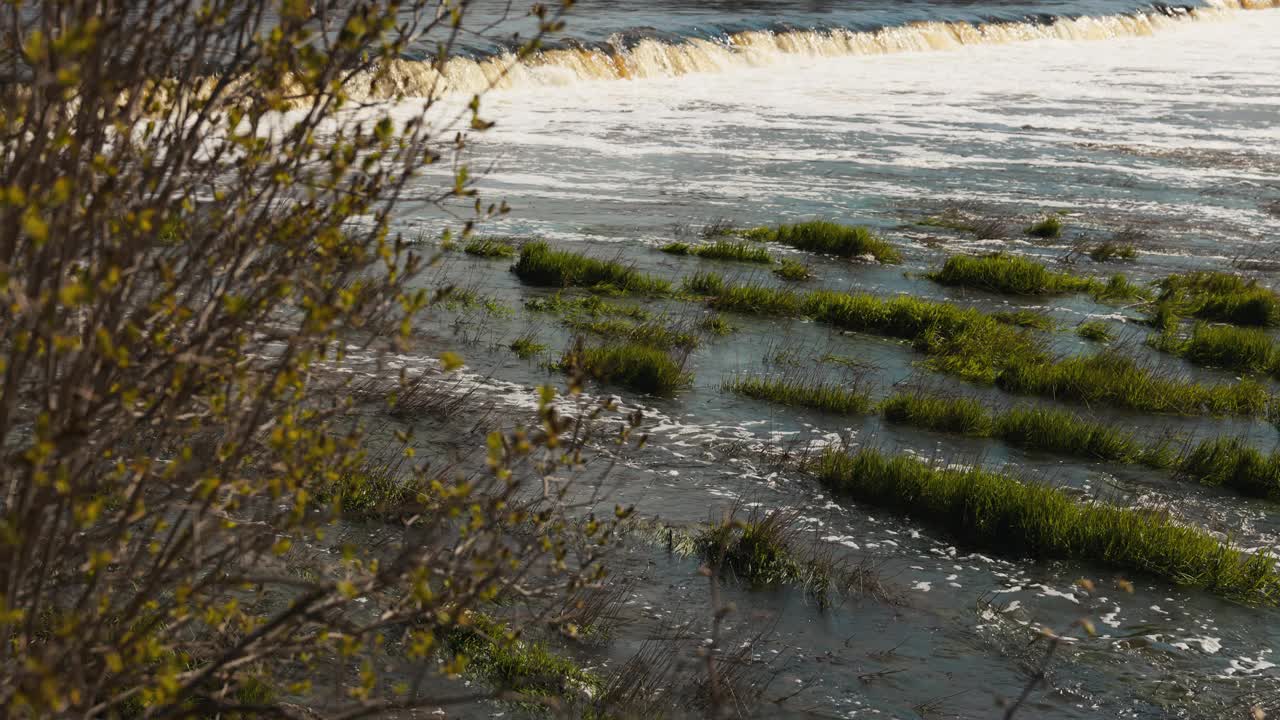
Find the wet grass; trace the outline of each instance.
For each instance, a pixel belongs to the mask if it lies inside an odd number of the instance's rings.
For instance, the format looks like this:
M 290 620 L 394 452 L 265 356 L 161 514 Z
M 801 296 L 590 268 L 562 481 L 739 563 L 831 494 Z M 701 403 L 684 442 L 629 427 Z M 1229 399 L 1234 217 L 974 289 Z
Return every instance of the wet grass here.
M 1166 513 L 1119 507 L 1095 502 L 1082 504 L 1060 489 L 1020 481 L 1010 476 L 979 469 L 945 469 L 903 456 L 889 457 L 868 448 L 848 454 L 830 448 L 813 464 L 816 477 L 830 491 L 929 523 L 954 535 L 963 544 L 991 549 L 1010 556 L 1102 563 L 1124 571 L 1144 573 L 1180 585 L 1200 588 L 1247 603 L 1272 604 L 1280 603 L 1280 574 L 1271 555 L 1241 553 L 1201 529 L 1178 524 Z
M 1043 239 L 1053 239 L 1061 236 L 1063 228 L 1063 224 L 1060 218 L 1055 215 L 1051 215 L 1029 225 L 1025 230 L 1025 233 L 1030 236 Z
M 545 353 L 548 349 L 546 345 L 538 342 L 535 335 L 531 333 L 520 336 L 512 341 L 507 347 L 520 358 L 527 360 Z
M 486 237 L 481 237 L 470 240 L 464 249 L 465 254 L 486 258 L 499 259 L 515 257 L 516 253 L 515 245 L 500 238 Z
M 569 326 L 579 332 L 600 336 L 609 340 L 644 345 L 664 350 L 675 349 L 691 350 L 700 344 L 700 336 L 677 325 L 669 325 L 659 319 L 643 322 L 634 322 L 623 319 L 608 319 L 582 320 L 570 321 Z
M 726 260 L 765 264 L 773 263 L 773 259 L 765 249 L 749 242 L 735 242 L 720 240 L 706 245 L 691 245 L 680 242 L 671 243 L 662 247 L 661 251 L 669 254 L 694 256 L 705 259 L 718 260 Z
M 1115 260 L 1130 261 L 1135 260 L 1139 254 L 1132 244 L 1123 244 L 1112 241 L 1106 241 L 1092 247 L 1088 252 L 1089 257 L 1096 262 L 1106 262 Z
M 718 296 L 727 286 L 723 277 L 717 273 L 705 271 L 698 271 L 692 276 L 684 279 L 682 288 L 686 293 L 697 296 Z
M 1239 438 L 1220 438 L 1203 442 L 1187 454 L 1179 463 L 1178 472 L 1180 476 L 1207 485 L 1227 487 L 1247 496 L 1280 501 L 1280 452 L 1268 455 L 1248 446 Z
M 616 260 L 604 260 L 564 250 L 555 250 L 543 242 L 535 242 L 524 246 L 512 269 L 523 282 L 533 285 L 555 287 L 583 287 L 617 291 L 651 294 L 661 294 L 669 291 L 670 287 L 667 281 L 645 275 Z
M 1094 280 L 1050 271 L 1042 264 L 1024 257 L 1000 253 L 980 256 L 956 255 L 948 258 L 941 269 L 929 274 L 929 278 L 943 285 L 968 287 L 992 292 L 1017 295 L 1040 295 L 1092 290 Z
M 586 318 L 628 318 L 638 321 L 645 321 L 651 319 L 651 314 L 642 307 L 608 300 L 595 295 L 581 296 L 574 296 L 559 292 L 554 295 L 542 298 L 533 298 L 526 301 L 524 306 L 527 310 L 559 315 L 570 320 Z
M 783 259 L 779 267 L 772 272 L 782 279 L 794 282 L 808 280 L 814 277 L 811 267 L 809 265 L 790 259 Z
M 792 512 L 774 510 L 766 513 L 754 511 L 745 519 L 730 518 L 727 522 L 709 524 L 693 538 L 694 552 L 707 563 L 720 568 L 756 588 L 770 588 L 786 585 L 795 585 L 804 589 L 824 607 L 828 604 L 831 592 L 840 584 L 840 569 L 835 562 L 822 558 L 807 557 L 796 548 L 796 525 L 799 518 Z
M 1198 322 L 1193 327 L 1190 337 L 1183 343 L 1162 342 L 1161 349 L 1168 349 L 1184 356 L 1193 363 L 1245 372 L 1264 372 L 1280 375 L 1280 350 L 1267 331 L 1255 328 L 1214 325 Z
M 706 333 L 710 335 L 723 337 L 736 332 L 738 328 L 731 323 L 722 315 L 717 312 L 706 317 L 699 323 L 699 327 Z
M 722 383 L 722 390 L 777 404 L 817 409 L 838 414 L 861 414 L 869 411 L 872 404 L 869 394 L 855 383 L 829 383 L 815 377 L 793 377 L 752 374 L 740 374 Z
M 992 318 L 999 322 L 1009 325 L 1046 331 L 1055 330 L 1057 325 L 1055 319 L 1043 312 L 1027 310 L 1017 310 L 992 313 Z
M 1169 468 L 1175 463 L 1175 456 L 1166 441 L 1145 445 L 1131 432 L 1063 410 L 1017 406 L 1001 411 L 990 409 L 975 399 L 912 391 L 896 393 L 882 402 L 880 409 L 887 421 L 939 432 L 997 438 L 1016 446 L 1095 460 Z
M 667 351 L 644 344 L 632 342 L 619 342 L 595 347 L 577 346 L 570 349 L 563 355 L 559 364 L 561 369 L 571 371 L 576 368 L 601 382 L 616 384 L 638 392 L 661 396 L 671 396 L 692 382 L 692 375 L 684 371 L 681 363 L 677 362 Z
M 1191 415 L 1205 414 L 1226 415 L 1259 415 L 1267 411 L 1271 398 L 1266 388 L 1258 383 L 1247 380 L 1236 383 L 1205 385 L 1154 368 L 1118 351 L 1106 350 L 1093 355 L 1073 357 L 1045 363 L 1021 362 L 1010 365 L 1000 375 L 996 384 L 1006 390 L 1018 394 L 1037 395 L 1093 405 L 1103 404 L 1143 411 Z
M 1109 342 L 1115 337 L 1114 333 L 1111 328 L 1110 324 L 1102 320 L 1095 319 L 1083 322 L 1076 327 L 1076 334 L 1081 337 L 1087 340 L 1104 343 Z
M 1157 304 L 1157 310 L 1167 313 L 1244 326 L 1271 327 L 1280 326 L 1280 295 L 1253 280 L 1227 273 L 1206 271 L 1172 275 L 1161 280 L 1158 285 L 1162 291 Z
M 809 221 L 790 225 L 782 225 L 775 227 L 760 227 L 744 231 L 743 235 L 749 239 L 768 242 L 774 242 L 811 252 L 848 258 L 853 257 L 871 256 L 881 263 L 896 264 L 903 260 L 899 252 L 891 245 L 865 227 L 849 226 L 826 221 Z
M 498 690 L 532 698 L 560 699 L 596 696 L 603 690 L 603 681 L 571 660 L 554 653 L 541 643 L 521 639 L 509 626 L 483 613 L 469 610 L 464 616 L 461 623 L 444 633 L 444 644 L 452 653 L 466 657 L 466 672 L 494 686 Z M 530 709 L 537 710 L 544 706 L 530 703 Z

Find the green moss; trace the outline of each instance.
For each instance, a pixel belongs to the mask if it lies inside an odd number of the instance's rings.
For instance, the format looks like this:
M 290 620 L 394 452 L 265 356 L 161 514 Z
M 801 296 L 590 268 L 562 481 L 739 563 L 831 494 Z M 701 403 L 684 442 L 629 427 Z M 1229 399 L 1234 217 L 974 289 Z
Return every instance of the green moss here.
M 1024 257 L 1000 253 L 980 256 L 958 255 L 948 257 L 942 269 L 929 274 L 929 278 L 944 285 L 969 287 L 993 292 L 1020 295 L 1041 295 L 1090 290 L 1096 281 L 1062 273 L 1051 272 L 1042 264 Z
M 725 381 L 722 385 L 723 390 L 778 404 L 812 408 L 843 414 L 858 414 L 867 412 L 871 406 L 871 399 L 865 391 L 858 387 L 846 384 L 826 383 L 814 378 L 795 378 L 742 374 Z
M 1250 554 L 1239 552 L 1200 529 L 1179 524 L 1166 514 L 1096 503 L 1079 504 L 1064 492 L 1047 486 L 1020 482 L 1009 476 L 982 470 L 941 469 L 908 457 L 888 457 L 867 448 L 851 455 L 828 449 L 814 465 L 818 480 L 831 491 L 929 523 L 954 535 L 961 542 L 1012 556 L 1102 563 L 1127 572 L 1140 572 L 1181 585 L 1202 588 L 1244 602 L 1274 604 L 1280 602 L 1280 578 L 1273 558 L 1268 553 Z
M 1179 464 L 1178 470 L 1182 476 L 1204 484 L 1227 487 L 1247 496 L 1280 500 L 1280 454 L 1264 455 L 1236 438 L 1221 438 L 1203 442 L 1185 456 Z
M 1053 239 L 1061 236 L 1063 228 L 1063 224 L 1060 218 L 1055 215 L 1050 215 L 1039 221 L 1033 223 L 1025 229 L 1026 234 L 1030 236 L 1045 239 Z
M 1076 331 L 1077 335 L 1088 340 L 1105 343 L 1114 339 L 1114 334 L 1110 326 L 1107 322 L 1095 319 L 1086 321 L 1077 326 Z
M 499 238 L 485 237 L 479 237 L 471 240 L 464 248 L 464 252 L 470 255 L 487 258 L 510 258 L 516 256 L 516 249 L 514 245 Z
M 813 277 L 812 269 L 807 265 L 791 259 L 785 259 L 781 261 L 781 266 L 774 270 L 774 274 L 785 280 L 792 281 L 802 281 L 810 279 Z
M 1056 327 L 1056 323 L 1053 318 L 1046 313 L 1028 310 L 997 312 L 992 314 L 993 319 L 1004 324 L 1046 331 L 1053 331 Z
M 902 257 L 892 246 L 865 227 L 848 226 L 826 221 L 810 221 L 789 225 L 781 225 L 775 228 L 760 227 L 745 231 L 744 235 L 749 239 L 768 242 L 775 242 L 811 252 L 842 257 L 872 256 L 879 262 L 890 264 L 901 263 Z
M 533 285 L 559 287 L 588 287 L 613 288 L 623 292 L 633 292 L 659 294 L 667 292 L 670 288 L 667 281 L 645 275 L 618 261 L 597 259 L 573 252 L 552 249 L 544 242 L 534 242 L 524 246 L 512 270 L 525 282 Z
M 571 349 L 561 358 L 560 367 L 566 369 L 579 368 L 599 381 L 618 384 L 638 392 L 664 396 L 671 395 L 691 382 L 692 378 L 667 352 L 648 345 L 624 342 L 595 347 L 580 347 Z
M 705 259 L 720 260 L 728 260 L 766 264 L 773 263 L 772 258 L 766 250 L 754 244 L 746 242 L 733 242 L 720 240 L 710 244 L 698 246 L 692 246 L 685 243 L 671 243 L 662 247 L 662 251 L 670 254 L 683 255 L 691 255 Z
M 1280 295 L 1252 280 L 1223 272 L 1195 272 L 1184 274 L 1174 274 L 1158 282 L 1161 291 L 1156 310 L 1166 314 L 1196 317 L 1207 320 L 1246 326 L 1271 327 L 1280 326 Z
M 1091 248 L 1088 253 L 1090 258 L 1097 262 L 1105 262 L 1115 260 L 1131 261 L 1136 259 L 1138 255 L 1136 248 L 1130 244 L 1123 244 L 1110 241 L 1106 241 Z

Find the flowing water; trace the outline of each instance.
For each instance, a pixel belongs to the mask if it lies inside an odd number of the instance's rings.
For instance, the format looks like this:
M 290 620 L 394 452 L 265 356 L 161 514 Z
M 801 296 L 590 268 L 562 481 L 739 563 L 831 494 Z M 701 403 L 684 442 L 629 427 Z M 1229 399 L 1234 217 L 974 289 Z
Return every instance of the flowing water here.
M 920 276 L 952 252 L 1004 249 L 1058 266 L 1074 247 L 1135 227 L 1143 236 L 1138 263 L 1061 265 L 1080 274 L 1126 273 L 1142 282 L 1191 268 L 1240 269 L 1270 281 L 1280 249 L 1280 10 L 1258 1 L 1155 7 L 1125 0 L 1051 1 L 730 0 L 702 2 L 584 1 L 546 51 L 513 68 L 498 46 L 476 44 L 441 77 L 409 58 L 367 93 L 381 98 L 455 90 L 462 98 L 493 83 L 482 110 L 499 124 L 470 138 L 485 197 L 506 199 L 513 211 L 481 232 L 543 238 L 559 246 L 625 261 L 674 281 L 706 268 L 743 280 L 778 283 L 766 270 L 658 253 L 680 230 L 727 218 L 740 227 L 821 217 L 875 228 L 905 255 L 902 267 L 814 258 L 815 287 L 922 296 L 990 309 L 1043 308 L 1068 328 L 1092 316 L 1112 321 L 1136 352 L 1197 379 L 1231 382 L 1235 378 L 1144 349 L 1136 309 L 1096 304 L 1083 295 L 1023 300 L 943 288 Z M 998 699 L 1017 696 L 1040 657 L 1032 629 L 1093 617 L 1100 637 L 1064 648 L 1026 717 L 1245 717 L 1255 703 L 1280 716 L 1280 611 L 1231 605 L 1210 595 L 1139 577 L 1133 595 L 1116 589 L 1110 569 L 975 554 L 926 527 L 823 494 L 810 477 L 769 464 L 767 453 L 836 439 L 958 463 L 1010 466 L 1023 475 L 1124 504 L 1166 508 L 1245 547 L 1280 549 L 1280 527 L 1271 504 L 1172 480 L 1161 471 L 1080 461 L 880 424 L 879 420 L 782 408 L 721 393 L 721 380 L 783 353 L 837 380 L 847 371 L 810 360 L 830 354 L 858 360 L 857 378 L 882 396 L 902 382 L 924 382 L 1006 404 L 1012 396 L 929 373 L 908 345 L 837 332 L 803 321 L 732 317 L 740 332 L 705 344 L 688 358 L 694 386 L 674 399 L 640 398 L 606 387 L 645 412 L 653 444 L 627 456 L 608 481 L 609 498 L 677 524 L 697 523 L 735 501 L 796 510 L 815 541 L 842 555 L 873 557 L 906 599 L 900 608 L 859 601 L 822 613 L 794 593 L 735 593 L 745 619 L 766 611 L 778 622 L 775 643 L 793 657 L 774 697 L 804 691 L 775 710 L 845 717 L 993 717 Z M 516 409 L 531 387 L 558 376 L 503 349 L 513 338 L 531 332 L 557 353 L 571 338 L 551 317 L 517 309 L 513 314 L 443 313 L 429 329 L 464 345 L 470 368 L 492 396 Z M 916 224 L 952 205 L 1021 225 L 1050 210 L 1064 212 L 1068 229 L 1060 241 L 989 240 Z M 1277 430 L 1264 422 L 1149 416 L 1093 407 L 1092 412 L 1153 437 L 1166 429 L 1198 437 L 1230 433 L 1272 450 Z M 704 582 L 689 565 L 663 560 L 657 580 L 635 591 L 634 611 L 653 619 L 678 606 L 705 611 Z M 450 281 L 515 308 L 533 294 L 499 263 L 456 254 L 429 281 Z M 442 209 L 406 201 L 399 220 L 410 232 L 434 232 Z M 1058 352 L 1089 352 L 1089 343 L 1063 331 L 1053 339 Z M 697 304 L 652 301 L 677 318 L 701 317 Z M 1073 586 L 1083 576 L 1100 581 L 1092 597 Z

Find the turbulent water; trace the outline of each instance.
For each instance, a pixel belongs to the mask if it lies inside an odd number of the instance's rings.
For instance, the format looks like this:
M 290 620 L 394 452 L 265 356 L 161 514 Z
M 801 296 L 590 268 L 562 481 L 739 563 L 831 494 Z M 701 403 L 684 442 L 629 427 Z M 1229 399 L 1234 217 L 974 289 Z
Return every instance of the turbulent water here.
M 632 263 L 674 281 L 702 268 L 773 284 L 767 272 L 656 252 L 682 230 L 725 218 L 742 227 L 818 217 L 875 227 L 906 256 L 904 267 L 815 259 L 818 287 L 942 298 L 987 309 L 1044 308 L 1069 327 L 1091 316 L 1110 320 L 1137 351 L 1195 378 L 1231 381 L 1232 374 L 1198 368 L 1142 348 L 1137 312 L 1069 296 L 1039 302 L 944 289 L 920 276 L 952 252 L 1002 248 L 1055 264 L 1077 245 L 1140 229 L 1142 257 L 1130 267 L 1076 263 L 1075 272 L 1102 276 L 1120 269 L 1143 281 L 1188 268 L 1241 269 L 1269 280 L 1280 258 L 1280 10 L 1258 0 L 1158 7 L 1120 0 L 1053 2 L 738 0 L 696 2 L 585 1 L 546 51 L 514 67 L 497 45 L 477 45 L 439 77 L 409 58 L 395 68 L 393 83 L 367 89 L 378 97 L 457 91 L 459 99 L 493 85 L 482 106 L 497 127 L 471 140 L 486 197 L 506 199 L 514 211 L 481 232 L 528 237 Z M 927 373 L 909 347 L 883 339 L 835 334 L 811 323 L 732 317 L 740 333 L 705 345 L 688 359 L 695 386 L 672 401 L 622 396 L 647 410 L 653 446 L 628 457 L 609 482 L 610 498 L 677 523 L 695 523 L 734 501 L 797 509 L 815 540 L 844 555 L 873 557 L 907 597 L 903 608 L 862 602 L 822 614 L 797 595 L 738 593 L 737 603 L 777 618 L 776 648 L 793 656 L 782 682 L 806 689 L 780 713 L 810 708 L 824 716 L 992 717 L 996 699 L 1017 696 L 1039 658 L 1031 626 L 1064 627 L 1081 616 L 1093 617 L 1101 637 L 1065 649 L 1026 717 L 1245 717 L 1255 703 L 1280 715 L 1280 615 L 1139 577 L 1134 595 L 1116 590 L 1109 570 L 976 555 L 925 527 L 821 494 L 810 478 L 771 466 L 760 453 L 839 438 L 952 462 L 1012 465 L 1025 475 L 1126 504 L 1166 508 L 1245 547 L 1280 549 L 1273 505 L 1169 479 L 1164 472 L 1078 461 L 853 419 L 774 407 L 721 393 L 721 380 L 779 355 L 857 357 L 860 377 L 883 395 L 896 383 L 920 380 L 1006 404 L 1012 397 Z M 477 310 L 440 316 L 435 329 L 467 345 L 471 373 L 504 404 L 555 375 L 504 350 L 511 339 L 530 332 L 557 352 L 570 338 L 553 318 L 519 310 L 509 316 Z M 915 223 L 952 205 L 1021 225 L 1048 209 L 1066 213 L 1068 232 L 1058 241 L 984 240 Z M 1094 407 L 1093 412 L 1153 436 L 1163 431 L 1244 436 L 1267 451 L 1276 444 L 1276 428 L 1259 422 L 1142 416 Z M 429 281 L 449 280 L 517 309 L 531 293 L 499 264 L 458 255 Z M 652 619 L 685 602 L 696 611 L 702 579 L 678 564 L 632 599 L 635 612 Z M 435 229 L 441 210 L 405 202 L 401 222 L 412 231 Z M 1054 340 L 1060 352 L 1087 352 L 1088 344 L 1068 332 Z M 1090 598 L 1072 585 L 1080 577 L 1098 578 L 1100 591 Z M 665 307 L 675 318 L 694 318 L 702 309 L 673 302 Z

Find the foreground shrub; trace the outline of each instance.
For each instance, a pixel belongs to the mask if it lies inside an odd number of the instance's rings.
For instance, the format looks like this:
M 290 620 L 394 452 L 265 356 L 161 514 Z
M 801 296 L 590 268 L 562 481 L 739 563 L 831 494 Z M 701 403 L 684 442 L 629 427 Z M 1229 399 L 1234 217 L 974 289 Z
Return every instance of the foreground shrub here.
M 603 260 L 564 250 L 554 250 L 544 242 L 535 242 L 525 245 L 512 269 L 522 281 L 534 285 L 557 287 L 598 287 L 615 289 L 622 292 L 663 293 L 669 290 L 669 282 L 647 276 L 618 261 Z
M 615 343 L 597 347 L 575 347 L 565 353 L 560 364 L 563 369 L 570 370 L 578 369 L 602 382 L 617 384 L 637 392 L 663 396 L 671 395 L 691 382 L 692 376 L 684 371 L 681 365 L 665 351 L 648 345 L 636 343 Z
M 1166 514 L 1095 503 L 1079 503 L 1063 492 L 1048 486 L 1024 483 L 1009 476 L 978 469 L 967 470 L 943 469 L 904 456 L 888 457 L 868 448 L 849 455 L 830 448 L 814 464 L 817 479 L 831 492 L 900 513 L 943 529 L 967 545 L 994 550 L 1010 556 L 1103 563 L 1124 571 L 1145 573 L 1176 584 L 1200 588 L 1246 602 L 1280 604 L 1280 575 L 1269 553 L 1243 554 L 1198 528 L 1178 524 Z
M 811 252 L 846 257 L 872 256 L 879 262 L 890 264 L 900 263 L 902 259 L 900 254 L 888 243 L 864 227 L 848 226 L 826 221 L 809 221 L 791 225 L 781 225 L 775 228 L 763 227 L 745 231 L 745 235 L 750 239 L 769 242 L 775 242 Z

